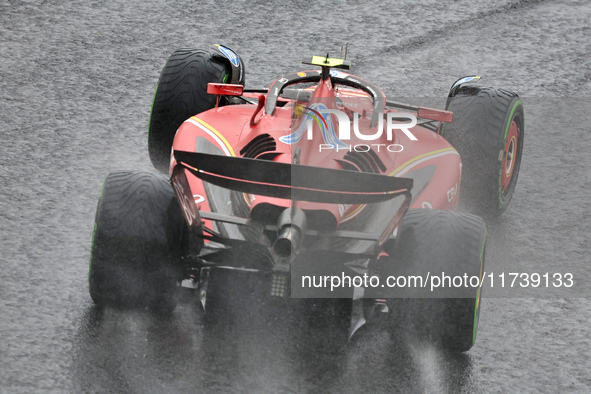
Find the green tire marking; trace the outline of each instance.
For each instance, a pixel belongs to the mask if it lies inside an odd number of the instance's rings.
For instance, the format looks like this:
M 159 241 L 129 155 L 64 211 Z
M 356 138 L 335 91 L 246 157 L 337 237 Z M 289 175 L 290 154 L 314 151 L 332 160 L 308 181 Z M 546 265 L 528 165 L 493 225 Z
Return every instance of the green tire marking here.
M 99 195 L 99 199 L 101 198 L 103 194 L 104 188 L 106 182 L 106 178 L 101 187 L 101 189 Z
M 506 140 L 509 128 L 513 119 L 513 116 L 516 109 L 520 104 L 521 106 L 521 100 L 517 100 L 512 109 L 509 118 L 505 131 L 503 140 L 503 144 L 506 144 Z M 503 168 L 501 163 L 501 167 L 499 171 L 498 186 L 499 209 L 503 207 L 502 194 L 502 187 L 501 183 L 502 175 Z M 503 148 L 504 150 L 504 145 Z
M 225 75 L 222 81 L 222 83 L 226 83 L 230 75 L 229 73 Z M 216 103 L 214 107 L 214 108 L 218 108 L 219 96 L 218 97 L 217 101 L 216 99 Z
M 476 335 L 478 322 L 478 315 L 480 295 L 483 278 L 481 278 L 481 282 L 479 287 L 477 291 L 477 295 L 475 303 L 475 307 L 473 325 L 473 330 L 472 345 L 474 345 L 476 339 Z M 481 273 L 482 273 L 484 253 L 485 244 L 486 242 L 487 230 L 485 227 L 485 231 L 482 244 L 480 256 L 481 268 Z

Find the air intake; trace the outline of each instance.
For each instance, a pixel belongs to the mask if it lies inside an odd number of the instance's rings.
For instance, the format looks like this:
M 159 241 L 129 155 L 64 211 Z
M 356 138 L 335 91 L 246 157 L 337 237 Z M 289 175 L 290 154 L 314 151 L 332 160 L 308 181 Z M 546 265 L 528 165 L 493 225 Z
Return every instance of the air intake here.
M 386 171 L 386 167 L 377 154 L 370 148 L 369 151 L 359 152 L 355 151 L 349 152 L 344 156 L 343 160 L 338 160 L 344 169 L 372 173 L 378 173 Z
M 268 134 L 262 134 L 254 138 L 249 142 L 241 149 L 240 154 L 244 157 L 251 158 L 255 158 L 261 154 L 267 152 L 272 152 L 276 150 L 276 143 L 274 139 Z

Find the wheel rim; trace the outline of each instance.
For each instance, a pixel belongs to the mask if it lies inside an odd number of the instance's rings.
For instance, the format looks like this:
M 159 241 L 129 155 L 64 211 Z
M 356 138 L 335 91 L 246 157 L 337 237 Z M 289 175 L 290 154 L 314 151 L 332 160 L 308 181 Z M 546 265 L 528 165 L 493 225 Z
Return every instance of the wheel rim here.
M 513 119 L 509 129 L 504 150 L 504 155 L 501 176 L 501 188 L 504 193 L 507 190 L 511 184 L 515 170 L 516 164 L 518 160 L 519 128 L 515 119 Z

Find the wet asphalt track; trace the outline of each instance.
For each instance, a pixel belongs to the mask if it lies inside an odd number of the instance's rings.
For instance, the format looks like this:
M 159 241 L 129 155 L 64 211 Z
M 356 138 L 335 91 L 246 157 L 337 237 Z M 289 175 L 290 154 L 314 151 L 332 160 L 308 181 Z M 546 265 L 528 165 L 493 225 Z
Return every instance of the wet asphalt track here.
M 435 1 L 365 2 L 331 1 L 321 7 L 290 1 L 275 5 L 260 1 L 204 2 L 129 1 L 106 5 L 102 2 L 43 2 L 0 0 L 0 392 L 185 392 L 208 391 L 243 392 L 534 392 L 591 391 L 590 288 L 588 276 L 590 219 L 589 96 L 591 91 L 590 32 L 591 5 L 586 1 L 456 1 L 446 6 Z M 395 337 L 394 344 L 384 330 L 368 328 L 341 352 L 331 351 L 327 334 L 289 321 L 264 323 L 226 338 L 203 330 L 200 314 L 188 305 L 180 306 L 168 320 L 142 312 L 96 311 L 88 294 L 86 276 L 92 226 L 101 182 L 112 169 L 150 169 L 146 145 L 150 103 L 159 72 L 169 54 L 177 47 L 204 47 L 215 42 L 226 43 L 241 53 L 247 65 L 247 85 L 268 85 L 276 76 L 298 68 L 302 57 L 313 53 L 337 55 L 346 40 L 356 73 L 376 83 L 389 95 L 404 97 L 444 97 L 451 83 L 459 76 L 475 73 L 485 76 L 487 84 L 515 90 L 525 99 L 527 141 L 514 203 L 500 220 L 489 223 L 488 271 L 573 272 L 577 287 L 564 291 L 492 291 L 488 294 L 530 298 L 484 298 L 477 344 L 468 354 L 452 356 Z

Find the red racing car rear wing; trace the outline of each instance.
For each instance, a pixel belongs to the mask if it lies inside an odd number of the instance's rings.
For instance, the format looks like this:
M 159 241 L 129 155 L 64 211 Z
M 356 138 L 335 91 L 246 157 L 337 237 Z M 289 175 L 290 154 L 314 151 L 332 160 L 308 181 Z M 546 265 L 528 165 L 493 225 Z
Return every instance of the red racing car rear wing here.
M 267 196 L 277 198 L 325 203 L 352 204 L 362 204 L 382 202 L 404 195 L 404 200 L 382 232 L 373 234 L 348 231 L 315 232 L 309 235 L 363 239 L 377 241 L 373 252 L 377 254 L 409 207 L 412 197 L 410 191 L 413 185 L 413 179 L 393 177 L 383 175 L 276 162 L 247 158 L 233 157 L 181 151 L 173 151 L 178 166 L 173 173 L 183 168 L 202 180 L 215 185 L 240 192 Z M 203 212 L 203 218 L 245 225 L 251 224 L 249 219 L 240 220 L 213 213 Z M 200 223 L 201 212 L 194 212 L 195 218 Z
M 277 198 L 323 203 L 344 204 L 361 204 L 382 202 L 410 192 L 413 184 L 412 179 L 346 170 L 341 170 L 237 157 L 233 157 L 181 151 L 175 151 L 174 154 L 177 162 L 198 178 L 215 185 L 240 192 Z

